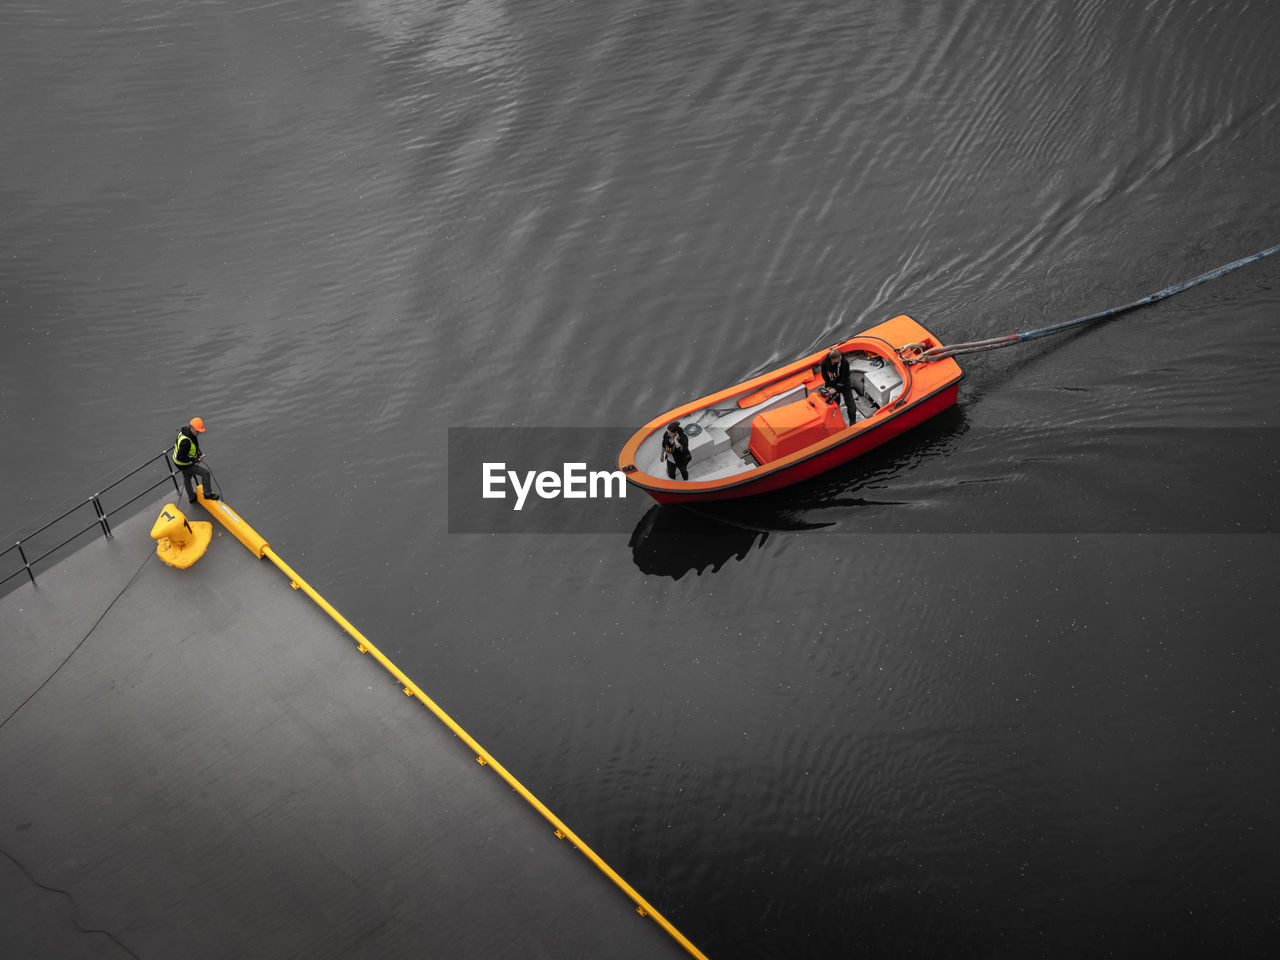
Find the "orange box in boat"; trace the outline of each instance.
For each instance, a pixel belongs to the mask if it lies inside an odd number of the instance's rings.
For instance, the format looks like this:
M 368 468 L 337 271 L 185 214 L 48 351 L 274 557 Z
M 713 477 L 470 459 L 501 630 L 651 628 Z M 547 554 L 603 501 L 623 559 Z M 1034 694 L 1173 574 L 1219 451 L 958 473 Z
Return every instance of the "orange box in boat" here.
M 758 414 L 752 421 L 749 450 L 759 464 L 767 464 L 796 452 L 844 429 L 846 425 L 837 405 L 827 401 L 815 393 L 787 405 Z
M 849 364 L 852 390 L 859 413 L 855 424 L 827 425 L 825 412 L 820 430 L 805 426 L 807 414 L 800 407 L 822 385 L 819 366 L 827 350 L 815 352 L 754 378 L 681 405 L 658 416 L 635 433 L 619 453 L 618 464 L 630 483 L 642 488 L 660 503 L 699 502 L 745 497 L 778 490 L 821 473 L 857 457 L 956 404 L 962 371 L 953 358 L 920 361 L 921 352 L 940 345 L 936 337 L 908 316 L 900 315 L 835 345 Z M 672 421 L 680 421 L 689 437 L 689 480 L 668 477 L 661 458 L 663 429 Z M 796 404 L 794 420 L 780 410 Z

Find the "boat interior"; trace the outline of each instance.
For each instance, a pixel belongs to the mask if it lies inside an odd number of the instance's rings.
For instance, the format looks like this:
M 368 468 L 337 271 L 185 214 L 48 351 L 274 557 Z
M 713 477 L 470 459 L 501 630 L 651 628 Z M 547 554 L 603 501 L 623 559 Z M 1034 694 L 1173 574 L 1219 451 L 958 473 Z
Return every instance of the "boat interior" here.
M 824 385 L 818 361 L 811 366 L 785 375 L 769 383 L 716 399 L 715 403 L 687 414 L 679 420 L 687 435 L 692 459 L 688 465 L 689 481 L 720 480 L 753 470 L 819 441 L 849 426 L 844 402 L 830 403 L 817 392 Z M 887 357 L 867 349 L 843 350 L 849 365 L 858 424 L 868 419 L 901 395 L 905 382 Z M 660 460 L 665 424 L 640 443 L 635 459 L 637 468 L 653 476 L 666 476 L 666 463 Z

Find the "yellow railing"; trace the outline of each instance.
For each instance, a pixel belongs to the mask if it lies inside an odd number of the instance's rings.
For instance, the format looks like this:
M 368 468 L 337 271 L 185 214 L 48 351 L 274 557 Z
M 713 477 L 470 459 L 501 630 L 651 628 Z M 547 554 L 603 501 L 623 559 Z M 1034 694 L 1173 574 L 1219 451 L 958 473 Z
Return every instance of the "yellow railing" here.
M 569 841 L 636 904 L 637 912 L 654 920 L 693 957 L 707 960 L 704 954 L 655 909 L 599 856 L 445 712 L 372 643 L 321 596 L 272 550 L 267 542 L 223 501 L 205 500 L 202 486 L 197 491 L 200 502 L 216 519 L 257 557 L 267 559 L 289 577 L 291 586 L 304 592 L 354 639 L 360 652 L 370 654 L 397 679 L 406 695 L 414 696 L 423 704 L 475 753 L 480 764 L 490 767 L 554 827 L 556 836 Z

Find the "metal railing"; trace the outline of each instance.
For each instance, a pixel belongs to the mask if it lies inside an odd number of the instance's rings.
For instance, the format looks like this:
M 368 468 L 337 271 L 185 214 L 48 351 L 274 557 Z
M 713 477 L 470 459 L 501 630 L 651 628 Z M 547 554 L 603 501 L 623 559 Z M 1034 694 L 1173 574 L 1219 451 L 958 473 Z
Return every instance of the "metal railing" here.
M 19 540 L 12 546 L 0 552 L 0 561 L 16 550 L 21 564 L 12 572 L 0 578 L 0 587 L 25 572 L 33 585 L 36 579 L 33 567 L 64 548 L 95 527 L 100 529 L 107 540 L 113 537 L 109 519 L 165 483 L 172 482 L 178 496 L 183 492 L 178 479 L 179 474 L 170 459 L 166 449 L 65 512 Z M 128 499 L 110 509 L 104 507 L 102 496 L 160 461 L 167 467 L 165 475 Z M 44 533 L 85 508 L 92 506 L 93 516 L 89 522 L 37 556 L 28 558 L 28 547 Z

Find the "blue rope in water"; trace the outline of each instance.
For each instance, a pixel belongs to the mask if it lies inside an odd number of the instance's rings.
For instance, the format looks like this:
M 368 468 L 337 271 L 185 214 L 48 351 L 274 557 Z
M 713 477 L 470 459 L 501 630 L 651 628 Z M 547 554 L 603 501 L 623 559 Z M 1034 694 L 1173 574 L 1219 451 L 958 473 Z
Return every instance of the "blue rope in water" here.
M 1121 314 L 1159 301 L 1240 268 L 1248 264 L 1280 251 L 1280 244 L 1212 270 L 1187 281 L 1174 285 L 1136 301 L 1086 316 L 1025 332 L 979 341 L 936 347 L 923 353 L 912 362 L 925 362 L 959 354 L 995 349 L 1056 334 L 1102 320 L 1112 318 Z

